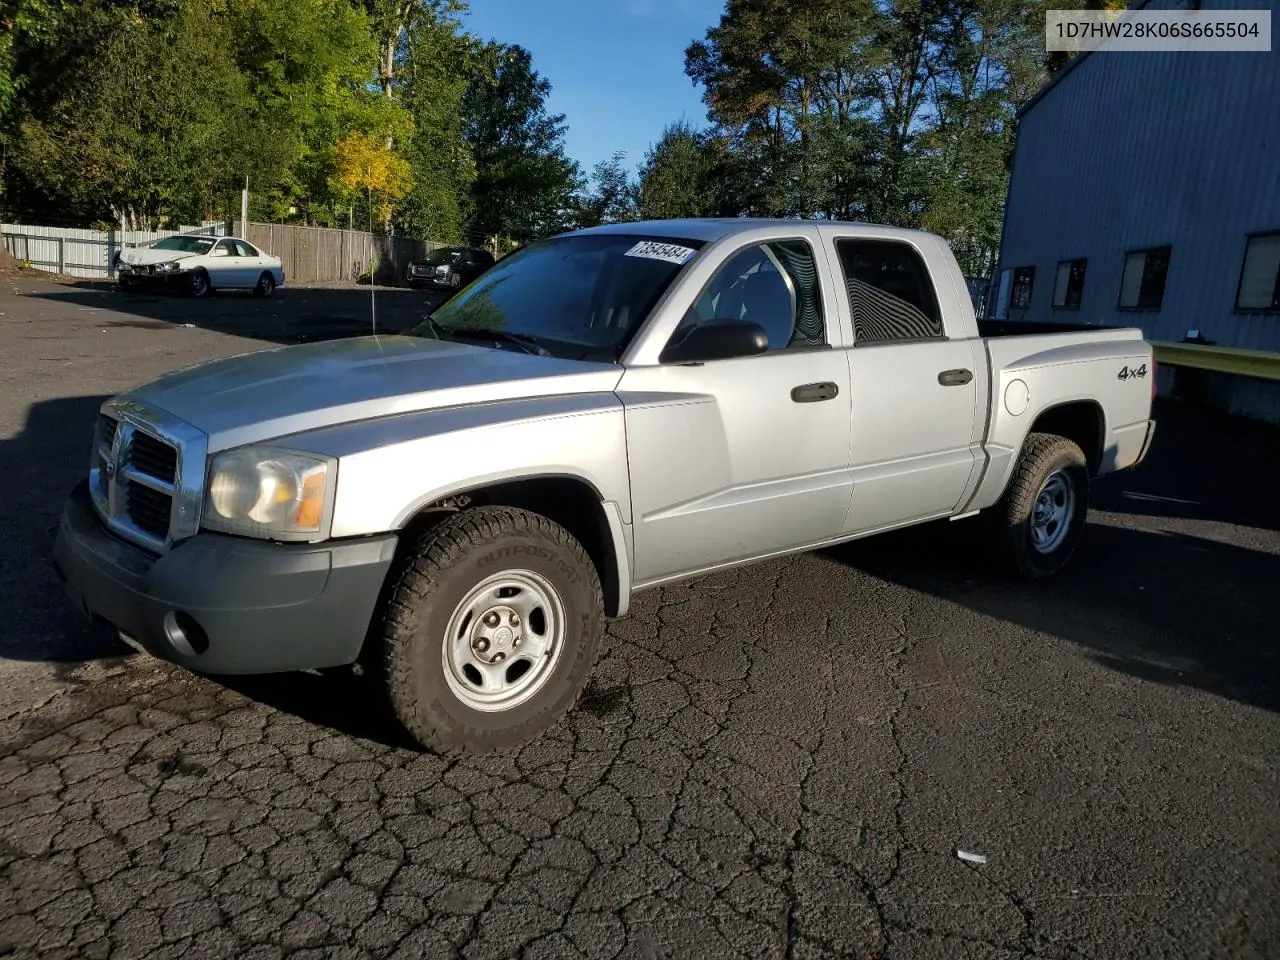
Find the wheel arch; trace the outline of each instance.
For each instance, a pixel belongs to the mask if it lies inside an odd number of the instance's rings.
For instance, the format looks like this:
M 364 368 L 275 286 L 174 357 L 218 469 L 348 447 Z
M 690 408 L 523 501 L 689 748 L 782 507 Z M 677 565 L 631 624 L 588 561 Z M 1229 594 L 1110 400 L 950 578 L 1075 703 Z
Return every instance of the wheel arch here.
M 1045 433 L 1063 437 L 1077 444 L 1085 455 L 1090 478 L 1097 477 L 1102 464 L 1106 434 L 1106 421 L 1104 409 L 1096 400 L 1080 399 L 1055 404 L 1039 412 L 1022 441 L 1023 447 L 1032 434 Z
M 595 566 L 604 594 L 606 616 L 623 617 L 629 608 L 631 585 L 629 538 L 619 510 L 589 481 L 574 474 L 545 474 L 532 476 L 506 478 L 456 490 L 412 509 L 400 524 L 401 544 L 414 543 L 444 517 L 475 506 L 504 506 L 522 509 L 541 515 L 563 527 L 580 542 Z

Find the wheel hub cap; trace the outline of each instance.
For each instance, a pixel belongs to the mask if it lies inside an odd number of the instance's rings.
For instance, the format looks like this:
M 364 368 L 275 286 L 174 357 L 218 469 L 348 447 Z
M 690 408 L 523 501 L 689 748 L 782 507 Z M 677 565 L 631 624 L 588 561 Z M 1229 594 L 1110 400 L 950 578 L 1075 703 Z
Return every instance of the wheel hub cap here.
M 482 581 L 461 600 L 450 619 L 443 645 L 445 676 L 451 690 L 464 704 L 478 710 L 495 711 L 509 709 L 528 699 L 540 689 L 550 675 L 562 649 L 566 618 L 562 601 L 549 581 L 530 570 L 501 572 Z
M 1046 479 L 1037 495 L 1030 519 L 1032 542 L 1035 549 L 1041 553 L 1048 553 L 1058 548 L 1065 539 L 1070 529 L 1075 510 L 1075 489 L 1069 477 L 1061 471 L 1056 471 Z

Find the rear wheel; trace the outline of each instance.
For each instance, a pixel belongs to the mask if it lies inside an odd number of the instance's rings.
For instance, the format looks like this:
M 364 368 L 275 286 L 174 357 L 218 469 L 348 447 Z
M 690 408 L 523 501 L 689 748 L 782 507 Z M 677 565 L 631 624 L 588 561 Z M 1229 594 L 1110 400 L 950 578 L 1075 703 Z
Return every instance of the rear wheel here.
M 264 271 L 253 291 L 256 296 L 267 298 L 271 297 L 274 293 L 276 288 L 276 284 L 273 276 L 270 272 Z
M 1034 433 L 1028 436 L 1005 494 L 989 515 L 1002 553 L 1012 571 L 1027 579 L 1035 580 L 1055 574 L 1065 566 L 1077 545 L 1087 520 L 1089 492 L 1089 475 L 1085 455 L 1076 443 L 1056 435 Z
M 602 591 L 597 572 L 580 543 L 561 527 L 532 512 L 502 507 L 478 507 L 453 516 L 434 527 L 405 557 L 389 590 L 378 649 L 370 660 L 381 680 L 396 718 L 421 745 L 442 753 L 479 753 L 519 746 L 543 734 L 569 711 L 587 683 L 603 633 L 604 613 Z

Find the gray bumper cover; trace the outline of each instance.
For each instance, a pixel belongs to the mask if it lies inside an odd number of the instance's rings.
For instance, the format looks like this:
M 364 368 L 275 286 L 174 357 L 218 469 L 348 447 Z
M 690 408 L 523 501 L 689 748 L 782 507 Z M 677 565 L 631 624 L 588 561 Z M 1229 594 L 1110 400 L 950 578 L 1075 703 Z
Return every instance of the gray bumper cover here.
M 87 482 L 80 483 L 67 500 L 54 549 L 54 566 L 74 601 L 91 616 L 111 624 L 157 656 L 196 671 L 214 674 L 253 674 L 337 666 L 354 662 L 359 654 L 396 547 L 396 535 L 318 544 L 275 544 L 204 532 L 157 558 L 110 535 L 100 522 L 90 502 Z

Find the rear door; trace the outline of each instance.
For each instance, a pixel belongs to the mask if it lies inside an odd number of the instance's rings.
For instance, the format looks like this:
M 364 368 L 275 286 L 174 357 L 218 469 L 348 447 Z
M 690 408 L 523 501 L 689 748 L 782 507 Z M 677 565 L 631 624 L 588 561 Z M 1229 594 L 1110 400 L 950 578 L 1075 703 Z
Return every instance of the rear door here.
M 260 251 L 248 242 L 241 240 L 237 240 L 234 245 L 240 260 L 238 271 L 240 278 L 240 285 L 251 287 L 256 285 L 262 273 L 268 269 L 267 261 Z
M 979 411 L 982 354 L 980 340 L 949 337 L 943 321 L 939 295 L 920 249 L 908 240 L 833 234 L 831 251 L 844 284 L 845 301 L 854 331 L 854 346 L 848 350 L 852 400 L 851 471 L 854 489 L 845 532 L 861 532 L 952 513 L 966 491 L 977 464 L 983 424 Z

